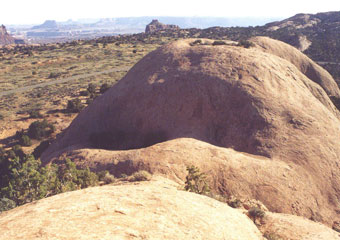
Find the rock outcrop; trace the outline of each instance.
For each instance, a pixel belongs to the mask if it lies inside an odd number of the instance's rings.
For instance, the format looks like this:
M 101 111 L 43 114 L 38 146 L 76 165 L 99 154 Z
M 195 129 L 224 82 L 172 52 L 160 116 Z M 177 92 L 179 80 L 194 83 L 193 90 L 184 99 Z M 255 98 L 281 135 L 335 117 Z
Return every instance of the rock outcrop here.
M 146 26 L 145 33 L 153 33 L 159 31 L 169 30 L 173 31 L 181 29 L 176 25 L 172 25 L 160 23 L 158 20 L 152 20 L 152 22 Z
M 263 51 L 274 55 L 284 59 L 288 61 L 298 68 L 298 69 L 310 79 L 321 86 L 329 96 L 334 96 L 338 98 L 340 97 L 340 92 L 337 84 L 329 73 L 324 69 L 298 50 L 294 48 L 290 45 L 282 42 L 265 37 L 255 37 L 250 40 L 259 48 Z
M 14 44 L 15 43 L 15 39 L 8 33 L 5 26 L 3 25 L 1 25 L 0 28 L 0 47 L 1 45 L 5 45 Z
M 263 225 L 259 227 L 262 233 L 269 239 L 278 239 L 301 240 L 319 240 L 323 239 L 326 240 L 330 239 L 335 240 L 340 239 L 340 233 L 335 231 L 324 225 L 308 220 L 304 218 L 290 215 L 284 214 L 273 213 L 267 212 Z
M 263 240 L 262 235 L 253 223 L 247 216 L 225 204 L 205 196 L 178 190 L 176 185 L 167 180 L 159 180 L 148 182 L 90 188 L 83 190 L 61 194 L 13 209 L 0 215 L 0 239 L 23 239 L 27 240 L 36 239 L 91 239 L 180 239 L 198 239 L 215 240 L 219 239 L 242 240 L 250 239 L 255 240 Z
M 150 182 L 129 183 L 123 182 L 105 186 L 65 193 L 28 204 L 0 214 L 0 239 L 23 239 L 27 240 L 40 239 L 126 239 L 197 239 L 216 240 L 220 239 L 241 240 L 287 239 L 294 240 L 308 239 L 313 240 L 340 240 L 339 233 L 325 226 L 300 217 L 267 212 L 265 216 L 261 221 L 260 229 L 247 217 L 245 210 L 231 208 L 227 204 L 208 197 L 179 190 L 181 187 L 173 182 L 158 176 L 154 176 Z
M 330 100 L 329 95 L 339 96 L 339 89 L 330 75 L 304 55 L 286 44 L 267 38 L 256 38 L 251 40 L 256 47 L 244 48 L 239 46 L 213 45 L 211 40 L 205 40 L 200 44 L 192 44 L 195 40 L 181 40 L 162 47 L 146 56 L 130 70 L 124 78 L 80 113 L 67 130 L 63 132 L 42 156 L 42 160 L 46 165 L 63 154 L 72 154 L 85 148 L 103 148 L 116 151 L 109 151 L 108 155 L 114 156 L 107 162 L 94 150 L 87 150 L 96 154 L 86 157 L 79 163 L 97 168 L 110 168 L 112 172 L 130 165 L 137 168 L 150 166 L 150 170 L 181 180 L 185 177 L 185 167 L 189 160 L 209 172 L 214 190 L 226 195 L 230 194 L 243 196 L 261 200 L 272 211 L 297 214 L 331 224 L 338 218 L 340 193 L 340 128 L 339 113 Z M 195 139 L 195 143 L 170 141 L 171 147 L 144 148 L 153 144 L 183 137 Z M 198 140 L 209 143 L 216 146 L 202 146 Z M 139 148 L 141 150 L 118 151 Z M 177 166 L 181 172 L 174 172 Z

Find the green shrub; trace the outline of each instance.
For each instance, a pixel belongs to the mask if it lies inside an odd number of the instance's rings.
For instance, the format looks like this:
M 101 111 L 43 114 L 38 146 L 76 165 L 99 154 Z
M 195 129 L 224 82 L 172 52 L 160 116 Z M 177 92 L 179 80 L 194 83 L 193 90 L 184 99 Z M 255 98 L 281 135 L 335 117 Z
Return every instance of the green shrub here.
M 51 72 L 48 77 L 49 79 L 53 78 L 57 78 L 61 76 L 61 73 L 57 72 Z
M 255 45 L 251 42 L 247 40 L 240 40 L 238 44 L 238 46 L 241 46 L 245 48 L 249 48 L 254 46 Z
M 29 126 L 27 134 L 30 138 L 39 140 L 50 136 L 55 130 L 53 124 L 49 123 L 45 120 L 41 121 L 36 121 L 34 122 Z
M 22 135 L 19 141 L 20 145 L 25 146 L 30 146 L 32 145 L 30 137 L 26 135 Z
M 12 200 L 7 198 L 1 198 L 0 201 L 0 213 L 4 211 L 6 211 L 16 207 L 16 203 Z
M 110 88 L 110 85 L 106 83 L 105 83 L 101 85 L 100 88 L 100 93 L 104 93 L 106 91 Z
M 84 91 L 80 91 L 79 95 L 82 96 L 89 96 L 90 94 L 91 93 L 87 90 L 82 90 Z
M 206 181 L 206 175 L 203 173 L 201 173 L 199 168 L 193 165 L 187 167 L 188 175 L 186 176 L 185 189 L 187 191 L 188 191 L 200 194 L 208 194 L 210 191 L 210 189 Z
M 136 172 L 129 177 L 128 180 L 133 182 L 134 181 L 147 181 L 151 180 L 151 174 L 149 172 L 142 170 L 137 172 Z
M 115 182 L 115 180 L 116 180 L 114 176 L 107 171 L 103 171 L 99 173 L 98 174 L 99 180 L 104 182 L 105 184 L 109 184 Z
M 256 224 L 256 220 L 258 219 L 262 219 L 265 215 L 265 212 L 259 208 L 257 207 L 253 207 L 249 209 L 248 212 L 249 216 L 252 218 L 254 223 Z
M 202 40 L 200 39 L 196 40 L 194 42 L 190 43 L 190 46 L 198 45 L 202 44 Z
M 57 189 L 60 193 L 61 192 L 71 191 L 79 189 L 97 185 L 98 181 L 98 176 L 94 173 L 89 170 L 89 168 L 83 169 L 78 169 L 76 168 L 76 164 L 69 159 L 65 159 L 65 166 L 63 166 L 59 167 L 57 172 L 58 180 Z
M 88 85 L 87 91 L 91 94 L 97 93 L 96 92 L 96 90 L 97 86 L 95 84 L 91 83 Z
M 227 204 L 233 208 L 239 208 L 241 205 L 241 201 L 239 199 L 236 199 L 232 200 Z
M 212 43 L 213 46 L 220 45 L 226 45 L 228 44 L 224 41 L 220 40 L 217 40 Z
M 39 110 L 32 110 L 27 113 L 29 113 L 29 117 L 32 118 L 42 118 L 43 116 L 40 112 Z
M 283 240 L 280 236 L 275 233 L 267 232 L 263 235 L 264 237 L 265 238 L 269 240 Z
M 66 110 L 68 111 L 66 112 L 73 113 L 79 113 L 84 107 L 84 105 L 82 104 L 80 99 L 76 99 L 72 100 L 69 100 L 67 106 Z
M 15 145 L 11 148 L 12 149 L 7 152 L 8 154 L 7 156 L 11 158 L 12 159 L 14 159 L 16 157 L 22 158 L 26 156 L 22 149 L 23 148 L 19 145 Z
M 97 185 L 98 181 L 98 176 L 87 168 L 85 169 L 77 169 L 75 163 L 68 159 L 66 159 L 65 164 L 58 166 L 53 164 L 45 167 L 42 166 L 40 161 L 30 155 L 18 156 L 13 150 L 13 153 L 6 152 L 0 156 L 0 194 L 1 198 L 0 205 L 1 209 L 7 210 L 16 206 L 20 205 L 52 195 L 67 191 L 70 191 Z M 10 157 L 14 152 L 14 158 Z

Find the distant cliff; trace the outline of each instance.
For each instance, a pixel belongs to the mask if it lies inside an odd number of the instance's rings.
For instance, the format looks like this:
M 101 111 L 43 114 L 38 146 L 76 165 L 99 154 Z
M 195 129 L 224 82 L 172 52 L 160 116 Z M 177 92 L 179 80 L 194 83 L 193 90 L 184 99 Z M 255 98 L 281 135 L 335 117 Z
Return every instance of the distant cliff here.
M 39 25 L 33 27 L 32 29 L 57 29 L 58 27 L 57 22 L 54 20 L 46 20 L 43 24 Z
M 0 28 L 0 45 L 4 45 L 13 44 L 15 43 L 15 39 L 8 33 L 6 27 L 3 25 L 1 25 Z
M 146 26 L 145 33 L 151 33 L 164 30 L 178 30 L 180 29 L 179 26 L 175 25 L 170 25 L 161 23 L 157 20 L 152 20 L 152 22 Z

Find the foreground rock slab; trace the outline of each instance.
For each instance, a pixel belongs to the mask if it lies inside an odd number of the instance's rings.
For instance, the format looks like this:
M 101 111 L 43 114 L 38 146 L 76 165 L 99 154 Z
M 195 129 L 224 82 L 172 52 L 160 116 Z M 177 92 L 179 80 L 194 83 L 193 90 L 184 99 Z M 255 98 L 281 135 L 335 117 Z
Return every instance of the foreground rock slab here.
M 13 240 L 20 239 L 30 240 L 35 239 L 92 239 L 108 240 L 115 239 L 204 239 L 254 240 L 263 239 L 261 233 L 247 216 L 225 204 L 208 197 L 179 190 L 177 184 L 165 179 L 157 177 L 150 182 L 130 183 L 121 185 L 96 187 L 62 194 L 45 199 L 13 209 L 0 215 L 0 239 L 9 239 Z

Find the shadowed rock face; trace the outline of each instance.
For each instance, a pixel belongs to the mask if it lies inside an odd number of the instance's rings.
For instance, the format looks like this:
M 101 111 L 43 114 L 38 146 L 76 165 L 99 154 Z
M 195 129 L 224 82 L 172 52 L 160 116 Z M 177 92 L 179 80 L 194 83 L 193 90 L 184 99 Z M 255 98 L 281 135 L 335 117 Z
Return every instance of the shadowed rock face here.
M 3 45 L 14 44 L 15 42 L 14 38 L 8 34 L 8 33 L 5 26 L 3 25 L 1 25 L 0 28 L 0 45 Z
M 256 47 L 247 48 L 225 45 L 219 46 L 192 44 L 195 40 L 182 40 L 164 46 L 146 56 L 130 70 L 122 80 L 80 113 L 67 130 L 63 132 L 42 156 L 42 162 L 47 163 L 62 153 L 85 148 L 98 148 L 114 150 L 138 149 L 169 140 L 185 137 L 203 141 L 221 147 L 259 156 L 265 156 L 268 160 L 260 166 L 265 166 L 271 162 L 282 162 L 293 171 L 291 180 L 284 179 L 284 171 L 279 174 L 272 167 L 259 174 L 255 167 L 250 174 L 246 167 L 233 170 L 252 178 L 236 177 L 232 182 L 225 180 L 233 167 L 225 168 L 214 188 L 225 193 L 236 182 L 238 187 L 232 193 L 251 196 L 264 202 L 276 211 L 289 212 L 310 217 L 320 212 L 323 221 L 329 223 L 337 216 L 340 194 L 340 171 L 338 164 L 340 157 L 340 127 L 339 114 L 327 95 L 339 96 L 339 90 L 333 79 L 323 69 L 292 47 L 275 40 L 267 38 L 256 38 L 252 40 Z M 185 168 L 184 159 L 191 155 L 185 145 L 176 149 L 172 148 L 178 164 Z M 167 152 L 160 151 L 155 159 L 161 163 Z M 218 166 L 209 166 L 209 160 L 205 169 L 212 169 L 212 178 Z M 211 155 L 201 155 L 196 151 L 197 157 L 203 161 Z M 146 161 L 152 150 L 143 158 L 135 157 L 136 161 Z M 121 151 L 115 161 L 122 160 L 124 154 Z M 88 164 L 100 156 L 83 160 Z M 187 149 L 184 155 L 181 149 Z

